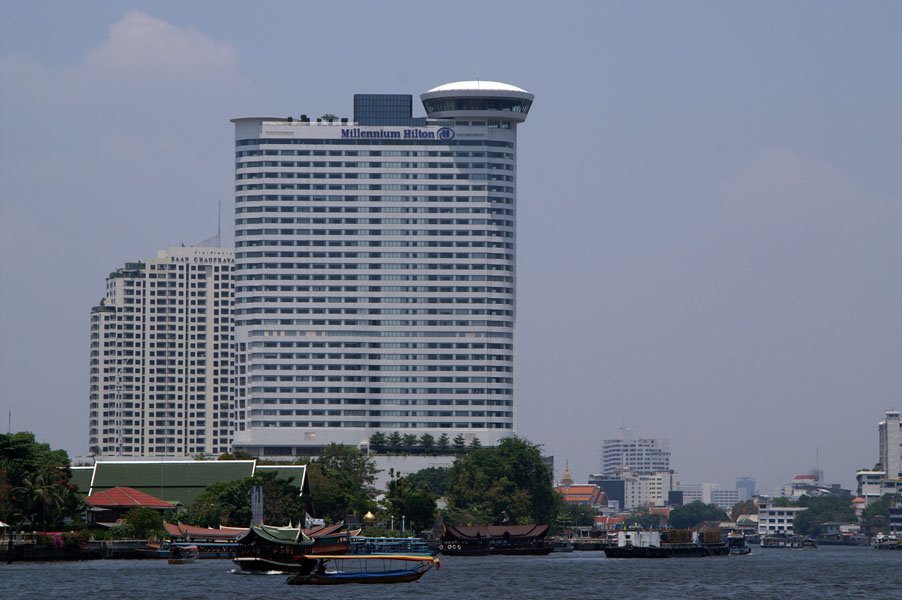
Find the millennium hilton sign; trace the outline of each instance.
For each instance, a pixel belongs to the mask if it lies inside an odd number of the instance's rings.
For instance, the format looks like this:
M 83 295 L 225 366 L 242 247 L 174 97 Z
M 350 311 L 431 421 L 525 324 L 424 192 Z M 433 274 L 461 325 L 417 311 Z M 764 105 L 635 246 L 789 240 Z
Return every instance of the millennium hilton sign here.
M 429 139 L 450 140 L 455 137 L 454 130 L 447 127 L 442 127 L 436 130 L 421 129 L 385 130 L 383 129 L 375 130 L 356 128 L 341 129 L 341 138 L 367 138 L 390 139 L 403 139 L 407 140 L 418 139 Z

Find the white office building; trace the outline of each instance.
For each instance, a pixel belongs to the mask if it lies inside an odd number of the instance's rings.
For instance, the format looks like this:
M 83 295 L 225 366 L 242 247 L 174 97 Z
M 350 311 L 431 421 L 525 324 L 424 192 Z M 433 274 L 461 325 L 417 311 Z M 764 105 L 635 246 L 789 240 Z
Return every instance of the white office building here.
M 670 491 L 674 489 L 674 474 L 668 471 L 651 474 L 635 474 L 627 472 L 623 474 L 624 488 L 624 508 L 632 510 L 641 507 L 661 507 L 666 505 Z
M 887 411 L 883 420 L 878 423 L 879 439 L 879 450 L 880 470 L 884 471 L 887 479 L 902 479 L 902 420 L 899 411 Z
M 353 118 L 247 117 L 234 119 L 236 149 L 236 251 L 235 304 L 238 425 L 234 446 L 258 456 L 287 456 L 312 453 L 328 443 L 363 444 L 375 432 L 457 437 L 491 446 L 513 431 L 513 333 L 515 313 L 515 241 L 517 125 L 525 121 L 534 95 L 508 84 L 480 81 L 443 85 L 421 95 L 427 117 L 413 117 L 411 95 L 356 94 Z
M 651 474 L 670 470 L 670 460 L 669 439 L 634 438 L 630 429 L 621 429 L 621 437 L 617 439 L 611 439 L 603 440 L 601 452 L 602 477 L 617 477 L 620 472 L 628 470 L 636 474 Z
M 94 456 L 177 456 L 214 455 L 229 451 L 234 415 L 232 388 L 232 292 L 233 250 L 216 247 L 175 247 L 158 253 L 156 258 L 127 264 L 108 275 L 105 297 L 91 311 L 91 340 L 89 448 Z
M 807 509 L 803 507 L 779 507 L 763 503 L 759 506 L 758 519 L 758 531 L 759 535 L 772 535 L 777 534 L 794 535 L 794 520 L 796 513 Z

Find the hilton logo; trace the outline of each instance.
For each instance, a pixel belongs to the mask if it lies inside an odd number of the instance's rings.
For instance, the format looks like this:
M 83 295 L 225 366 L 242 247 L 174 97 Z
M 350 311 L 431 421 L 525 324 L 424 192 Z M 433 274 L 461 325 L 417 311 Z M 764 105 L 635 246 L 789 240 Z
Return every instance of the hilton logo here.
M 438 139 L 446 141 L 454 139 L 455 135 L 453 129 L 446 127 L 442 127 L 437 130 L 415 129 L 392 130 L 355 128 L 345 129 L 341 129 L 341 138 L 370 138 L 393 139 Z

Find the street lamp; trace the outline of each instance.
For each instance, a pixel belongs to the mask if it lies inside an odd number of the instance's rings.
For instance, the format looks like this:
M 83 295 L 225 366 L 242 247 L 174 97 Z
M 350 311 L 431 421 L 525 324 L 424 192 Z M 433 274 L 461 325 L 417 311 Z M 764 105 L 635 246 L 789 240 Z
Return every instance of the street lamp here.
M 402 515 L 401 520 L 401 537 L 404 537 L 405 525 L 405 520 L 406 516 Z

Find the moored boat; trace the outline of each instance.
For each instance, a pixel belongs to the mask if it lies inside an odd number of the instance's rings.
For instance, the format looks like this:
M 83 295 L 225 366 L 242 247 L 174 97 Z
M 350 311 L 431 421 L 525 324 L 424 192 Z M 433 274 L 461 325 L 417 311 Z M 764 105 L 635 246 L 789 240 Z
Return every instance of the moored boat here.
M 382 554 L 411 555 L 432 555 L 428 542 L 424 539 L 413 537 L 400 538 L 388 537 L 369 537 L 356 535 L 351 537 L 351 542 L 349 554 L 367 555 Z
M 789 534 L 772 534 L 762 537 L 760 546 L 763 548 L 801 548 L 803 539 L 801 536 Z
M 307 555 L 337 555 L 347 553 L 350 548 L 350 537 L 347 532 L 338 531 L 343 527 L 343 523 L 307 530 L 297 527 L 277 527 L 265 525 L 254 526 L 239 540 L 240 546 L 233 561 L 242 571 L 265 572 L 298 572 L 303 569 L 302 562 Z
M 893 533 L 888 536 L 880 534 L 874 538 L 873 543 L 874 548 L 880 550 L 902 550 L 902 540 L 898 539 Z
M 438 549 L 440 553 L 447 555 L 468 556 L 483 556 L 491 554 L 516 555 L 548 555 L 552 550 L 552 546 L 546 538 L 548 525 L 470 526 L 462 526 L 446 525 L 443 529 Z
M 720 537 L 720 533 L 716 531 L 664 530 L 660 531 L 620 531 L 617 535 L 617 544 L 603 548 L 607 558 L 661 558 L 723 556 L 729 554 L 729 549 Z
M 746 555 L 751 553 L 751 549 L 747 542 L 745 534 L 733 530 L 727 537 L 727 544 L 730 555 Z
M 429 556 L 381 555 L 316 555 L 304 557 L 302 561 L 302 569 L 286 581 L 290 585 L 332 585 L 358 583 L 363 584 L 380 584 L 403 583 L 416 581 L 435 565 L 438 569 L 439 563 L 437 558 Z
M 170 548 L 171 557 L 167 560 L 169 564 L 187 564 L 195 562 L 198 558 L 199 552 L 198 546 L 192 545 L 173 544 Z

